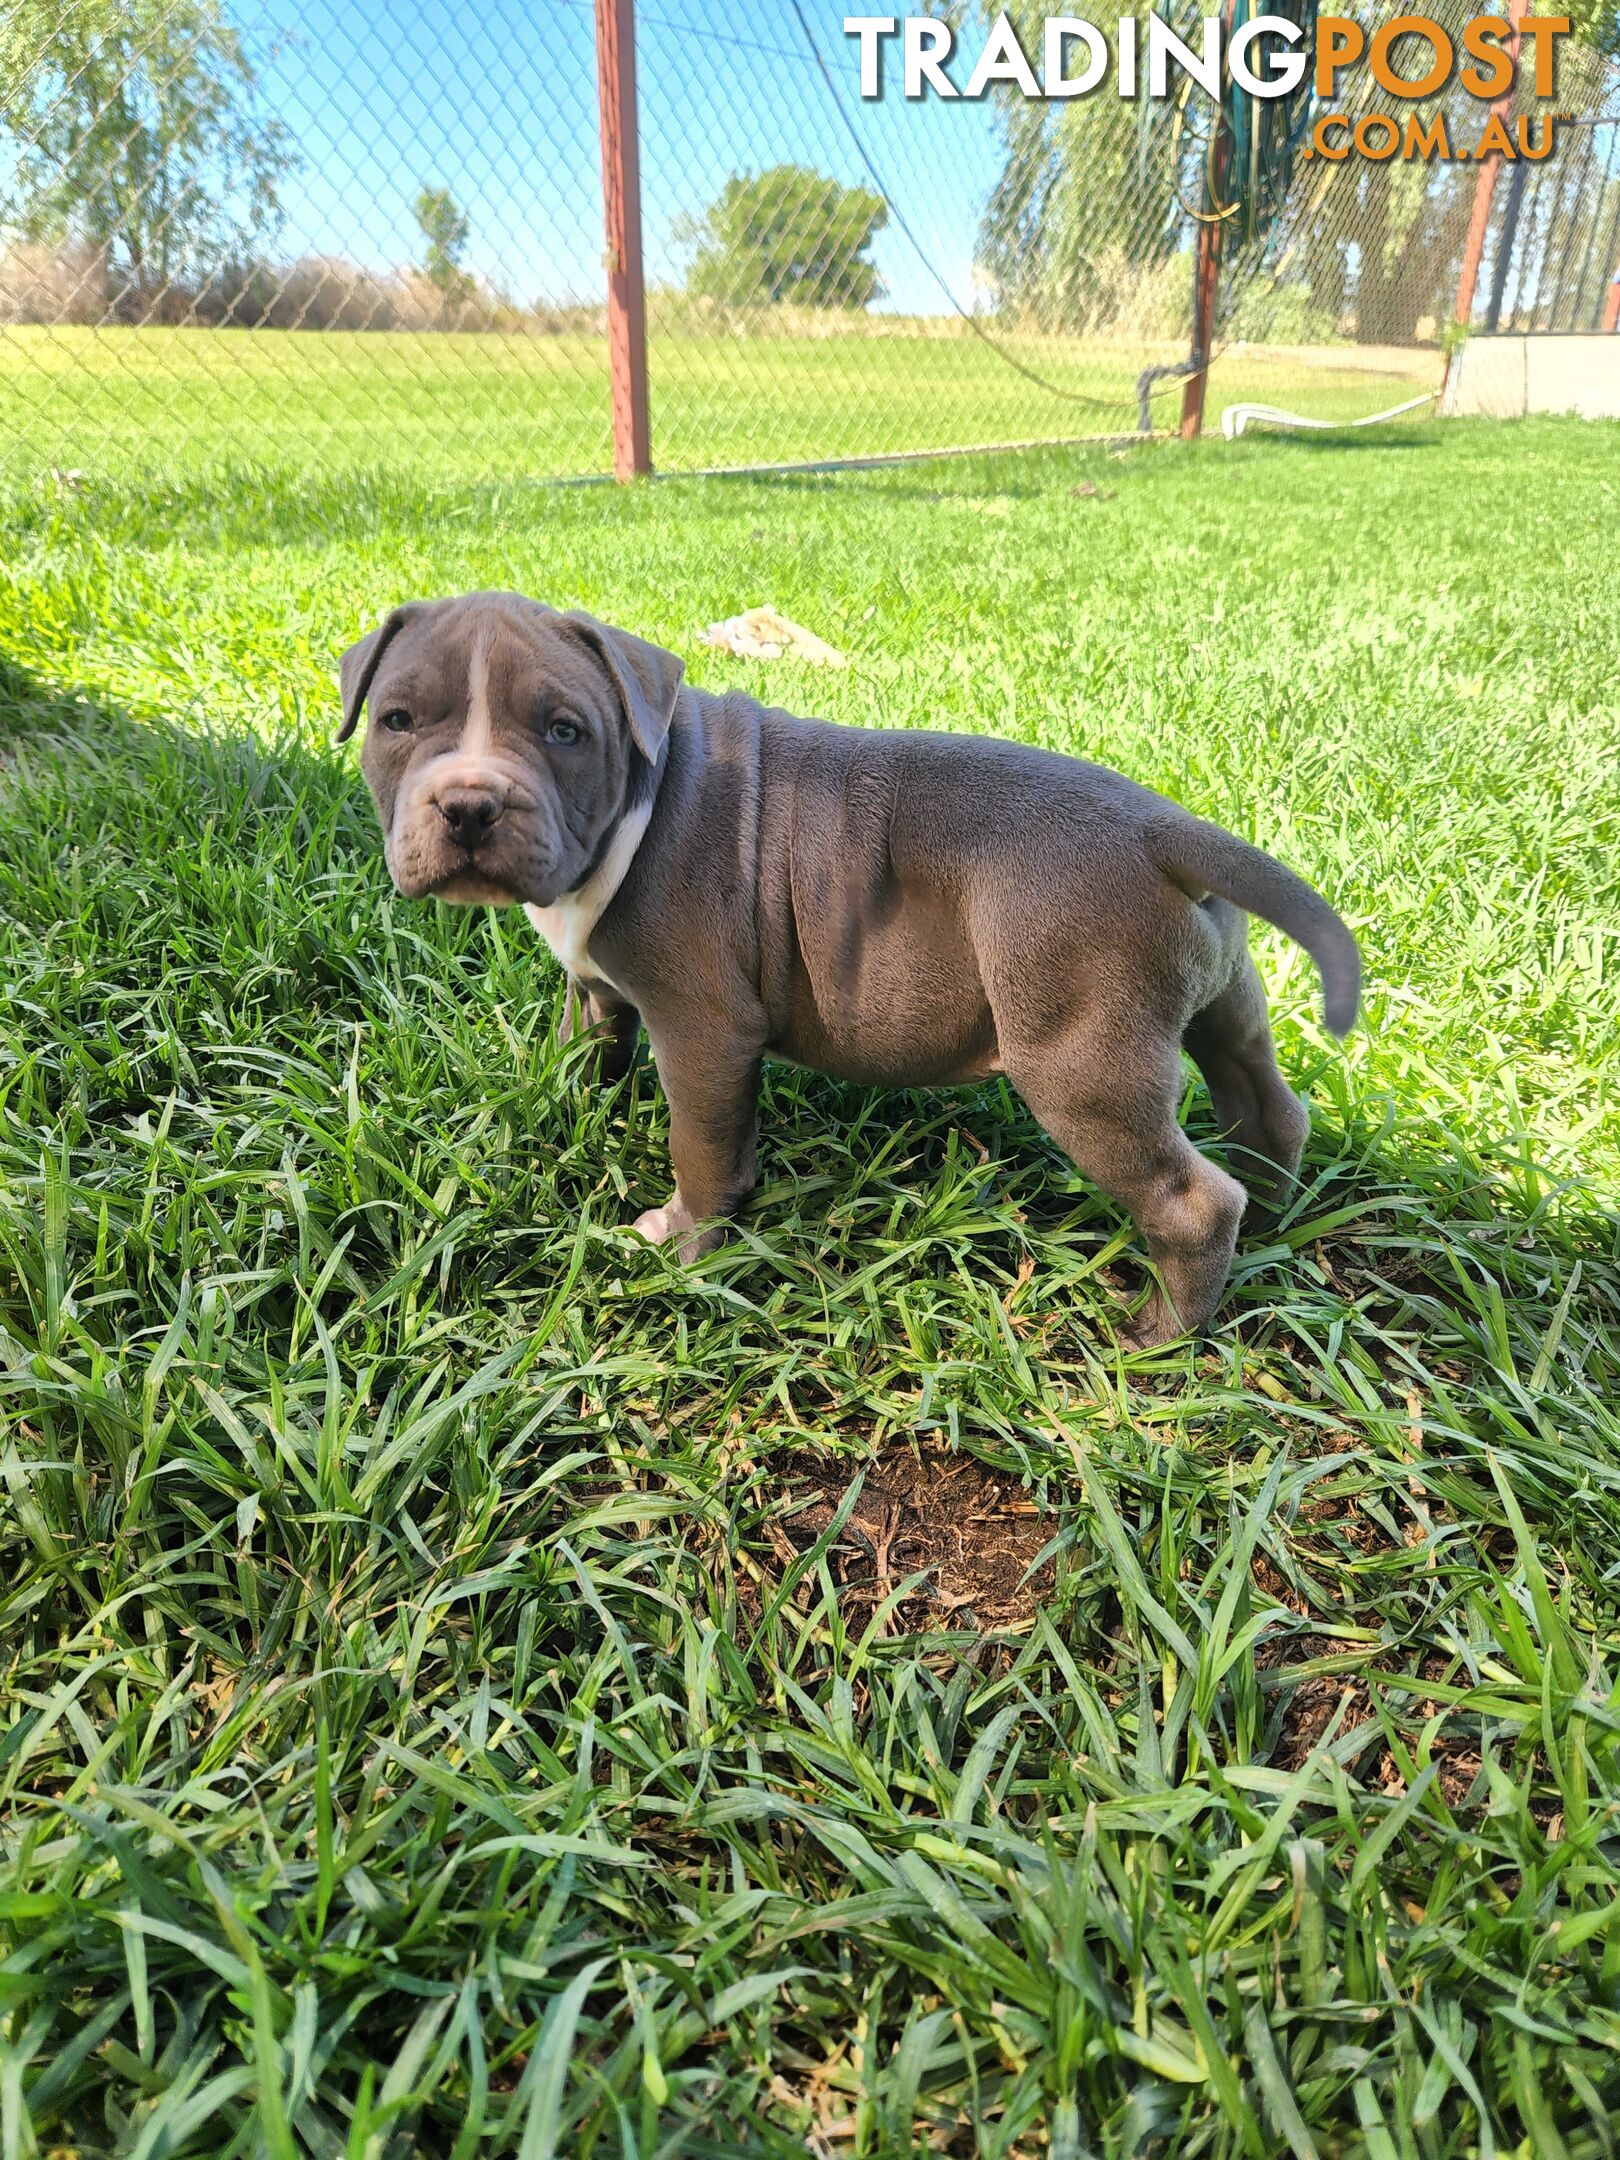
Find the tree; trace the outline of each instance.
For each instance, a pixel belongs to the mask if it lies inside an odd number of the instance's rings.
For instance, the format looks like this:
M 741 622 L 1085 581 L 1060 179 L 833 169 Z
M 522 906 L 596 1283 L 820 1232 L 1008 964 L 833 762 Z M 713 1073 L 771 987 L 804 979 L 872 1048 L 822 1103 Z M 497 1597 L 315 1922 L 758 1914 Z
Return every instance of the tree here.
M 1570 19 L 1575 38 L 1608 57 L 1620 56 L 1620 0 L 1568 0 L 1568 5 L 1561 9 Z
M 460 264 L 469 236 L 469 221 L 449 189 L 423 187 L 414 204 L 414 214 L 426 242 L 422 274 L 448 299 L 469 298 L 473 283 Z
M 1192 237 L 1175 196 L 1163 125 L 1169 108 L 1103 93 L 1047 103 L 1024 99 L 1010 84 L 993 88 L 1006 158 L 987 204 L 979 233 L 978 260 L 992 278 L 1000 306 L 1051 330 L 1102 332 L 1142 308 L 1143 298 L 1163 285 L 1173 258 L 1188 251 Z M 1046 9 L 1029 0 L 1011 0 L 1005 9 L 1026 55 L 1041 56 Z M 1129 0 L 1108 19 L 1135 14 L 1140 47 L 1151 0 Z M 974 0 L 971 12 L 987 22 L 1003 12 L 999 0 Z
M 0 127 L 13 138 L 14 162 L 10 186 L 0 203 L 0 220 L 28 241 L 88 243 L 102 253 L 122 291 L 149 305 L 172 286 L 242 254 L 279 219 L 278 184 L 294 162 L 289 136 L 278 121 L 261 119 L 253 108 L 257 77 L 239 34 L 224 19 L 220 0 L 9 0 L 0 15 Z
M 687 224 L 680 237 L 700 242 L 686 281 L 690 293 L 740 306 L 787 302 L 821 308 L 865 309 L 881 292 L 880 277 L 865 253 L 889 216 L 883 197 L 801 166 L 780 165 L 754 176 L 734 175 L 701 218 Z
M 1005 159 L 982 222 L 978 258 L 994 279 L 1002 306 L 1056 330 L 1105 331 L 1150 283 L 1149 273 L 1188 246 L 1192 231 L 1176 200 L 1196 197 L 1209 108 L 1200 94 L 1189 102 L 1191 126 L 1173 148 L 1165 125 L 1172 108 L 1099 94 L 1051 104 L 1025 100 L 1006 87 L 998 95 Z M 1320 322 L 1350 319 L 1361 342 L 1411 343 L 1421 321 L 1444 316 L 1454 294 L 1476 170 L 1469 162 L 1352 159 L 1330 169 L 1295 163 L 1286 248 L 1296 314 Z M 1452 141 L 1470 145 L 1479 134 L 1483 108 L 1454 81 L 1442 95 L 1415 108 L 1381 90 L 1365 68 L 1342 80 L 1338 99 L 1353 113 L 1445 114 Z M 1570 0 L 1577 42 L 1608 52 L 1620 44 L 1620 0 Z M 1271 284 L 1261 253 L 1227 243 L 1222 290 L 1233 295 L 1256 270 Z M 1031 0 L 1011 0 L 1007 9 L 1027 53 L 1040 53 L 1044 11 Z M 1388 12 L 1366 0 L 1342 8 L 1370 29 Z M 1590 53 L 1560 56 L 1595 84 Z M 1001 12 L 1000 0 L 973 0 L 974 11 L 987 18 Z M 1145 21 L 1145 0 L 1127 0 L 1126 11 Z

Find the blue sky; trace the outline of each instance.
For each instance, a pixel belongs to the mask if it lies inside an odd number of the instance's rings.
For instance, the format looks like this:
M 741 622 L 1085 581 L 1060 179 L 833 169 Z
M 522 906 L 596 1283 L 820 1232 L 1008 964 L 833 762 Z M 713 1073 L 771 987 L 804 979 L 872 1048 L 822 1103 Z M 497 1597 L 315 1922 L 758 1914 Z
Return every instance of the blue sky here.
M 422 184 L 448 185 L 471 218 L 470 265 L 523 300 L 599 296 L 602 247 L 592 0 L 482 0 L 475 7 L 438 0 L 271 0 L 261 13 L 238 12 L 261 64 L 262 95 L 299 142 L 302 166 L 285 188 L 284 250 L 327 252 L 379 269 L 413 258 L 422 243 L 409 207 Z M 680 216 L 702 210 L 733 171 L 801 161 L 852 183 L 866 181 L 862 165 L 787 0 L 760 0 L 748 10 L 719 0 L 646 0 L 637 8 L 645 243 L 649 281 L 673 280 L 685 260 L 673 232 Z M 873 248 L 893 309 L 933 313 L 948 309 L 941 277 L 961 306 L 972 305 L 972 258 L 978 219 L 1001 162 L 989 104 L 906 102 L 891 88 L 880 105 L 859 100 L 857 45 L 841 33 L 845 6 L 806 0 L 805 15 L 869 154 L 920 246 L 891 224 Z

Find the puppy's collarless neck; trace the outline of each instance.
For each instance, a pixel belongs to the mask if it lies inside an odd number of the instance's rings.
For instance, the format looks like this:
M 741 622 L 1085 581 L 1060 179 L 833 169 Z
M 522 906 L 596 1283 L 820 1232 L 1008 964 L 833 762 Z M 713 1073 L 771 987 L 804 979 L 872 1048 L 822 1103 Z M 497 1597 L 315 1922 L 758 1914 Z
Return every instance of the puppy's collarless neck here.
M 644 838 L 656 799 L 656 786 L 619 819 L 604 850 L 580 885 L 546 907 L 526 902 L 524 912 L 567 973 L 575 979 L 588 978 L 619 989 L 589 957 L 589 941 L 601 917 L 619 889 Z

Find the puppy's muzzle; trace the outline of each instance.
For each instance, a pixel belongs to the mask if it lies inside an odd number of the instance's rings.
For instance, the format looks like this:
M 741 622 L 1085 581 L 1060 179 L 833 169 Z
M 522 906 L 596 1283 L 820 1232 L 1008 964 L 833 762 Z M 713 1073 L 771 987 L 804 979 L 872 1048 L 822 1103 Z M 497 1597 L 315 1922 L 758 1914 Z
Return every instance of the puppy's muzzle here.
M 400 890 L 415 897 L 431 892 L 459 904 L 504 904 L 532 896 L 546 881 L 554 851 L 549 821 L 521 772 L 506 770 L 499 761 L 448 755 L 431 765 L 398 811 L 388 857 Z
M 506 792 L 496 784 L 451 783 L 436 788 L 430 797 L 431 805 L 455 842 L 471 854 L 505 816 L 508 803 Z

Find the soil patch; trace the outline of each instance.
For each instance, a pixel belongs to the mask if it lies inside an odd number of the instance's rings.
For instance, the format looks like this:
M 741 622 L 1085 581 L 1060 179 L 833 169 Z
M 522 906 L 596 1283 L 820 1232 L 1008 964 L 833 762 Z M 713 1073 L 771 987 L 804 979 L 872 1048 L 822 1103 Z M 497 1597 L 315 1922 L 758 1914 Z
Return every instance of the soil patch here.
M 767 1523 L 776 1558 L 785 1569 L 812 1547 L 830 1526 L 856 1474 L 865 1469 L 861 1492 L 826 1557 L 850 1618 L 879 1605 L 907 1578 L 923 1575 L 892 1612 L 890 1625 L 899 1632 L 968 1625 L 997 1633 L 1027 1627 L 1055 1580 L 1050 1559 L 1030 1571 L 1057 1528 L 1053 1517 L 1040 1511 L 1018 1484 L 965 1454 L 898 1444 L 865 1465 L 794 1456 L 782 1466 L 787 1499 Z

